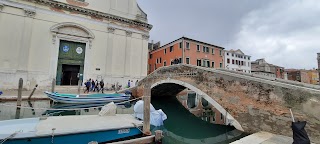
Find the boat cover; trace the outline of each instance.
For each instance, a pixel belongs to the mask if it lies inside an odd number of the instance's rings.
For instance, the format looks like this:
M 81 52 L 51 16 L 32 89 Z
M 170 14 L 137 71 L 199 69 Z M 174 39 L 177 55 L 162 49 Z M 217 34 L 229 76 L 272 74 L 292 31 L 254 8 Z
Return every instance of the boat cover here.
M 155 109 L 151 103 L 150 106 L 150 124 L 155 126 L 159 126 L 163 125 L 163 121 L 167 119 L 167 115 L 160 109 L 159 110 L 155 110 Z M 134 106 L 134 113 L 135 117 L 139 118 L 139 119 L 143 120 L 144 104 L 142 100 L 139 100 Z
M 306 121 L 299 121 L 297 122 L 292 122 L 293 138 L 294 141 L 293 144 L 310 144 L 310 140 L 306 131 L 304 128 L 306 124 Z

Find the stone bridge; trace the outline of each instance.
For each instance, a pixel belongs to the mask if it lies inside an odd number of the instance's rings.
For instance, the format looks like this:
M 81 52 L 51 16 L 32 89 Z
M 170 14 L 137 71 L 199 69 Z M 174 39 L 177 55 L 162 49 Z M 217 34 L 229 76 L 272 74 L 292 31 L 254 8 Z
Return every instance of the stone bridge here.
M 277 134 L 292 136 L 291 124 L 292 120 L 289 109 L 291 108 L 293 112 L 296 121 L 307 121 L 306 129 L 310 137 L 313 142 L 320 142 L 320 88 L 317 86 L 277 79 L 270 79 L 262 77 L 258 77 L 251 74 L 244 74 L 231 71 L 193 66 L 180 64 L 171 66 L 163 67 L 158 69 L 139 82 L 137 86 L 132 88 L 133 96 L 138 97 L 143 95 L 144 91 L 151 88 L 151 102 L 153 97 L 159 97 L 174 96 L 183 90 L 188 88 L 199 94 L 224 115 L 227 119 L 227 124 L 233 125 L 236 129 L 251 133 L 261 131 L 265 131 Z

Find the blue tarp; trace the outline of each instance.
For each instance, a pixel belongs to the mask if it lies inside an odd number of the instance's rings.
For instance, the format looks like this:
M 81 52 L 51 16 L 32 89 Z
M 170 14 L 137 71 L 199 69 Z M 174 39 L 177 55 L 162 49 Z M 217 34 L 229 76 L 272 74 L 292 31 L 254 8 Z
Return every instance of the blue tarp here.
M 2 93 L 4 92 L 0 91 L 0 95 L 4 94 Z

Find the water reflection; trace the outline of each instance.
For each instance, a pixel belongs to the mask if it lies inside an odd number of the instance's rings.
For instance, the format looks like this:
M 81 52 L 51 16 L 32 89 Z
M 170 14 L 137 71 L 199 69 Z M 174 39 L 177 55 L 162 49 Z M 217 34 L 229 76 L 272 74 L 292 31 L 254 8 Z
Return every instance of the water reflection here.
M 193 93 L 192 95 L 178 96 L 170 96 L 163 98 L 152 97 L 152 103 L 156 109 L 161 109 L 167 114 L 168 118 L 164 123 L 163 129 L 165 134 L 164 143 L 187 144 L 193 144 L 197 143 L 201 144 L 216 143 L 229 143 L 246 135 L 237 130 L 233 127 L 229 126 L 214 124 L 212 124 L 216 122 L 214 115 L 217 115 L 210 106 L 210 105 L 205 102 L 203 104 L 199 99 L 193 103 L 191 101 L 188 103 L 190 97 L 195 100 L 197 99 Z M 191 104 L 191 109 L 188 104 Z M 188 109 L 185 108 L 188 107 Z

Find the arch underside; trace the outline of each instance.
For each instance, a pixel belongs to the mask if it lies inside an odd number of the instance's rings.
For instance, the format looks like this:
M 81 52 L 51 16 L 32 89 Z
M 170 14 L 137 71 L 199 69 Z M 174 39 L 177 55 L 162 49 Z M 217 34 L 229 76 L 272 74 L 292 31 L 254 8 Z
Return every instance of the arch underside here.
M 237 129 L 243 131 L 244 131 L 242 127 L 238 121 L 232 116 L 219 104 L 213 99 L 205 93 L 196 87 L 193 86 L 193 85 L 186 83 L 185 82 L 173 79 L 166 79 L 157 82 L 152 85 L 151 86 L 151 96 L 156 97 L 164 97 L 169 96 L 176 95 L 187 88 L 188 88 L 196 93 L 207 101 L 213 106 L 222 114 L 227 118 L 227 122 L 226 125 L 228 125 L 228 124 L 233 126 Z

